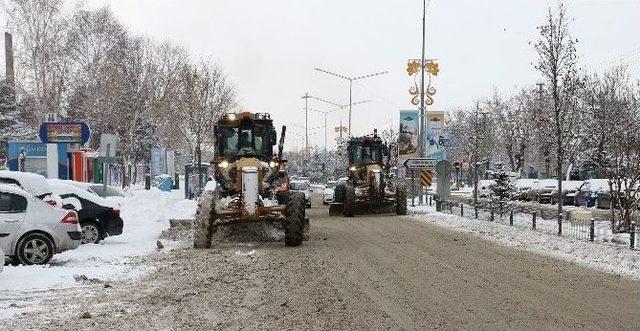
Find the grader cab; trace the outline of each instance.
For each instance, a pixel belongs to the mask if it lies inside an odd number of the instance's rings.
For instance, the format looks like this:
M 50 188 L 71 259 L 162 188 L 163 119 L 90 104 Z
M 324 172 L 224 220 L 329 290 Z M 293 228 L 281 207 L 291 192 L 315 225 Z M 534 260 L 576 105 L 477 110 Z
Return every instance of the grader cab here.
M 212 163 L 215 186 L 214 191 L 206 191 L 199 199 L 195 225 L 194 248 L 207 248 L 211 246 L 212 236 L 218 227 L 235 223 L 266 222 L 282 224 L 285 234 L 285 245 L 296 246 L 302 244 L 304 232 L 308 230 L 308 223 L 305 217 L 305 204 L 304 197 L 300 192 L 289 191 L 289 179 L 286 168 L 286 161 L 282 157 L 286 127 L 282 128 L 277 155 L 272 152 L 277 143 L 277 134 L 269 114 L 244 112 L 226 114 L 214 125 L 215 145 L 215 157 Z
M 348 143 L 347 153 L 349 162 L 348 169 L 348 181 L 337 186 L 335 190 L 334 202 L 330 207 L 330 213 L 334 215 L 342 213 L 344 216 L 351 217 L 356 213 L 378 213 L 387 211 L 391 206 L 398 215 L 406 215 L 407 209 L 406 190 L 402 187 L 398 186 L 391 171 L 390 158 L 390 153 L 388 148 L 377 134 L 375 129 L 373 135 L 351 138 Z

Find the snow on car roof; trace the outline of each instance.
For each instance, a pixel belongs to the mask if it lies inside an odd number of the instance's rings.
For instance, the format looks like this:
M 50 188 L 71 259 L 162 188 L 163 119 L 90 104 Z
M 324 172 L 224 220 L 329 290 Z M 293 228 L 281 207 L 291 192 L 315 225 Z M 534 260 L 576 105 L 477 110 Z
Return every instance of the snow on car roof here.
M 556 187 L 557 185 L 557 180 L 555 179 L 543 179 L 539 181 L 539 185 L 542 186 Z
M 517 181 L 516 179 L 515 186 L 518 188 L 531 187 L 537 184 L 540 181 L 537 179 L 518 179 Z
M 89 189 L 91 187 L 92 183 L 79 182 L 71 180 L 53 179 L 46 179 L 50 182 L 48 183 L 59 183 L 64 184 L 71 185 L 85 189 Z
M 32 173 L 3 170 L 0 170 L 0 178 L 12 179 L 20 183 L 21 188 L 35 196 L 39 196 L 51 194 L 52 192 L 48 183 L 44 176 Z
M 33 195 L 14 185 L 0 183 L 0 192 L 10 193 L 17 194 L 25 196 L 31 196 Z
M 577 189 L 578 188 L 585 182 L 583 181 L 577 181 L 574 180 L 570 181 L 564 181 L 562 182 L 563 188 L 563 190 Z
M 74 194 L 81 198 L 92 202 L 101 206 L 114 208 L 118 208 L 113 203 L 88 191 L 71 184 L 63 183 L 59 182 L 51 183 L 51 187 L 54 193 L 58 195 L 70 194 Z

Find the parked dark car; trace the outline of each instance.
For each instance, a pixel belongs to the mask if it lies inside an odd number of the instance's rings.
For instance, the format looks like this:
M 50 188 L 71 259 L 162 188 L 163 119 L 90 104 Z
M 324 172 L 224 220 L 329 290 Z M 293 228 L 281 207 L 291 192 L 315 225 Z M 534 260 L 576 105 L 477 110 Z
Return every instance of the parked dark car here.
M 78 200 L 80 207 L 71 204 L 63 205 L 63 208 L 69 209 L 73 209 L 77 211 L 82 232 L 82 237 L 81 239 L 83 244 L 92 243 L 96 244 L 108 236 L 116 236 L 122 234 L 123 230 L 123 221 L 120 215 L 120 210 L 108 201 L 96 195 L 75 186 L 61 183 L 51 183 L 51 187 L 53 191 L 67 201 L 73 198 Z
M 562 181 L 562 193 L 563 205 L 574 205 L 575 196 L 580 188 L 584 181 L 577 181 L 574 180 L 570 181 Z M 559 199 L 557 189 L 554 189 L 551 194 L 551 204 L 557 203 Z
M 609 190 L 609 185 L 607 179 L 591 179 L 585 181 L 578 189 L 575 196 L 574 201 L 574 206 L 593 207 L 597 205 L 599 196 L 601 200 L 604 198 L 603 194 L 608 194 Z M 605 208 L 609 208 L 608 206 Z

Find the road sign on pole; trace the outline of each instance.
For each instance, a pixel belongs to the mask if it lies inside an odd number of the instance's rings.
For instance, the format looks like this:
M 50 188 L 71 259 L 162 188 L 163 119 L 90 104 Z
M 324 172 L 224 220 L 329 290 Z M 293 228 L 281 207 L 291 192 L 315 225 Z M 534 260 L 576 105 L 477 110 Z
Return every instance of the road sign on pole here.
M 420 175 L 421 185 L 425 187 L 429 187 L 432 185 L 432 181 L 433 177 L 432 176 L 432 172 L 429 170 L 422 170 Z
M 408 168 L 409 169 L 422 170 L 426 170 L 435 171 L 436 167 L 437 159 L 425 158 L 411 158 L 413 159 L 408 159 L 404 162 L 404 166 Z

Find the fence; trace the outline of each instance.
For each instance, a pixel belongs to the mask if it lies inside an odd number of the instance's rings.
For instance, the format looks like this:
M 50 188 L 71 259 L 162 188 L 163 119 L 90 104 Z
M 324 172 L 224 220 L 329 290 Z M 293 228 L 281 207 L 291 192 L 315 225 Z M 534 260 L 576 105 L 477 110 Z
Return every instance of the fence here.
M 629 233 L 615 235 L 611 232 L 609 221 L 598 221 L 593 218 L 583 221 L 569 220 L 568 216 L 560 220 L 542 217 L 536 211 L 530 212 L 513 204 L 507 204 L 502 208 L 498 208 L 488 205 L 479 205 L 475 206 L 471 204 L 457 203 L 450 201 L 442 201 L 437 210 L 469 218 L 475 218 L 482 221 L 493 222 L 518 228 L 524 230 L 530 230 L 565 237 L 595 242 L 609 242 L 621 244 L 627 244 L 625 239 L 628 234 L 629 249 L 640 249 L 640 227 L 633 221 Z

